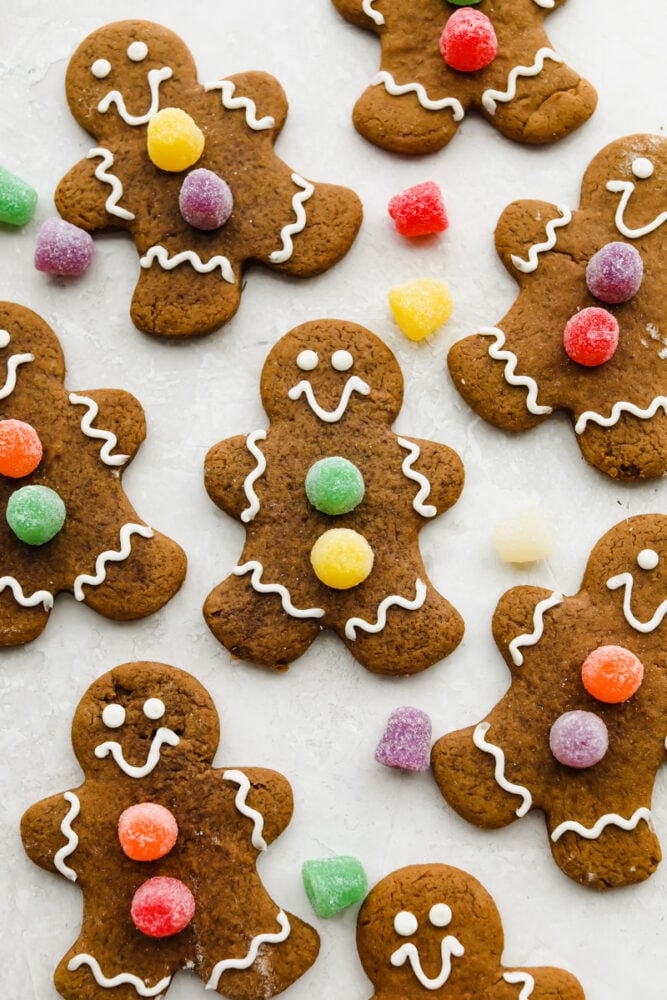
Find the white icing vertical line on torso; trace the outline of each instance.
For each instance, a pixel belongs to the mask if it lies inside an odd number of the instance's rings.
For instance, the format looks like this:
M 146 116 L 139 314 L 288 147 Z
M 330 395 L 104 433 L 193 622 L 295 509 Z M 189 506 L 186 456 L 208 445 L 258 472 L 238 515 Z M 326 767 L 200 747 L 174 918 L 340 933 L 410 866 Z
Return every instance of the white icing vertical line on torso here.
M 230 780 L 240 786 L 235 798 L 235 805 L 238 811 L 253 822 L 253 830 L 251 838 L 252 843 L 255 848 L 262 851 L 266 850 L 267 846 L 262 834 L 263 833 L 264 817 L 258 810 L 254 809 L 247 804 L 247 796 L 252 786 L 247 776 L 241 771 L 233 769 L 223 771 L 223 779 Z
M 232 958 L 220 960 L 214 967 L 211 976 L 205 986 L 205 990 L 216 990 L 222 973 L 228 969 L 247 969 L 254 963 L 260 946 L 265 943 L 279 943 L 287 939 L 290 933 L 291 929 L 287 915 L 280 909 L 275 919 L 282 930 L 272 933 L 260 933 L 252 939 L 248 952 L 243 958 Z
M 295 221 L 282 228 L 280 236 L 283 248 L 272 252 L 269 256 L 269 260 L 274 263 L 281 263 L 286 261 L 293 255 L 293 245 L 292 236 L 302 231 L 305 227 L 307 220 L 304 204 L 313 194 L 315 190 L 314 185 L 297 174 L 292 172 L 291 178 L 294 184 L 303 189 L 294 195 L 292 201 L 292 208 L 296 217 Z
M 562 217 L 552 219 L 546 224 L 545 229 L 547 239 L 543 242 L 532 245 L 529 250 L 527 259 L 520 258 L 516 255 L 511 255 L 511 260 L 516 269 L 524 273 L 533 273 L 539 265 L 538 254 L 549 251 L 555 247 L 557 240 L 556 230 L 569 224 L 572 219 L 572 213 L 566 206 L 556 205 Z
M 242 511 L 240 517 L 243 522 L 247 523 L 253 520 L 259 511 L 260 503 L 254 488 L 254 483 L 262 476 L 266 469 L 266 458 L 255 442 L 267 439 L 267 431 L 260 429 L 249 434 L 246 439 L 246 447 L 256 460 L 256 467 L 249 473 L 244 482 L 244 490 L 249 506 Z
M 544 62 L 548 59 L 561 64 L 562 60 L 550 47 L 542 47 L 536 54 L 533 64 L 529 66 L 520 65 L 513 67 L 508 76 L 507 89 L 503 91 L 488 89 L 482 95 L 481 102 L 486 111 L 491 114 L 495 114 L 498 103 L 508 103 L 516 97 L 516 82 L 519 77 L 532 77 L 537 75 L 543 70 Z
M 110 214 L 129 221 L 135 218 L 134 214 L 123 208 L 118 206 L 118 202 L 123 195 L 123 186 L 119 178 L 108 170 L 114 163 L 114 157 L 110 150 L 104 147 L 94 147 L 87 153 L 87 158 L 102 157 L 102 162 L 95 168 L 94 175 L 100 182 L 109 184 L 112 190 L 105 202 L 105 210 Z
M 79 842 L 79 838 L 72 828 L 72 823 L 80 813 L 80 801 L 76 793 L 67 791 L 63 796 L 70 805 L 70 809 L 62 821 L 60 827 L 61 832 L 68 842 L 54 854 L 54 865 L 58 871 L 71 881 L 77 881 L 77 874 L 75 870 L 65 863 L 65 858 L 69 857 L 76 849 Z
M 127 125 L 136 126 L 145 124 L 157 113 L 159 106 L 159 87 L 162 82 L 172 77 L 174 71 L 169 67 L 155 68 L 148 71 L 147 78 L 150 91 L 151 100 L 148 110 L 143 115 L 135 116 L 127 111 L 123 95 L 117 90 L 110 91 L 98 104 L 97 109 L 99 113 L 107 113 L 111 105 L 115 104 L 119 115 Z
M 73 593 L 76 600 L 82 601 L 86 598 L 83 589 L 83 585 L 97 586 L 103 583 L 106 578 L 106 566 L 108 562 L 116 562 L 125 560 L 130 554 L 132 548 L 130 539 L 134 533 L 148 539 L 153 537 L 153 531 L 149 526 L 133 523 L 126 523 L 121 528 L 119 534 L 120 550 L 105 550 L 97 556 L 95 564 L 95 574 L 82 573 L 77 576 L 73 585 Z
M 627 572 L 608 578 L 606 586 L 610 590 L 624 588 L 623 603 L 623 611 L 627 622 L 632 628 L 641 633 L 646 634 L 658 628 L 667 613 L 667 598 L 662 601 L 649 621 L 642 622 L 634 616 L 631 607 L 634 579 L 631 573 Z
M 81 953 L 70 959 L 67 967 L 69 971 L 75 971 L 83 965 L 89 966 L 96 982 L 99 986 L 107 989 L 122 985 L 132 985 L 140 997 L 156 997 L 167 989 L 171 981 L 171 976 L 165 977 L 152 987 L 146 986 L 145 982 L 135 975 L 130 973 L 121 973 L 109 979 L 103 974 L 98 961 L 92 956 L 86 953 Z
M 464 110 L 460 101 L 453 97 L 447 97 L 440 99 L 430 99 L 422 83 L 417 82 L 397 85 L 391 73 L 381 69 L 371 81 L 372 86 L 383 84 L 388 93 L 392 96 L 402 96 L 409 93 L 414 93 L 420 105 L 426 110 L 437 111 L 447 108 L 452 110 L 454 121 L 461 121 L 464 116 Z
M 217 89 L 221 91 L 222 106 L 228 110 L 245 110 L 246 123 L 251 130 L 258 131 L 273 128 L 276 120 L 271 116 L 265 116 L 260 119 L 257 118 L 257 110 L 255 102 L 247 97 L 234 97 L 236 86 L 232 80 L 221 80 L 205 84 L 203 89 L 207 92 Z
M 519 376 L 515 374 L 518 358 L 514 353 L 508 350 L 502 350 L 506 340 L 504 332 L 496 327 L 483 327 L 478 331 L 481 336 L 491 336 L 495 338 L 495 342 L 488 349 L 488 354 L 493 360 L 505 361 L 504 376 L 506 381 L 512 386 L 523 387 L 527 389 L 526 407 L 532 414 L 539 415 L 552 413 L 552 407 L 537 403 L 538 391 L 538 384 L 531 376 Z
M 513 662 L 518 666 L 522 666 L 524 659 L 523 654 L 519 651 L 519 647 L 532 646 L 538 643 L 542 637 L 544 629 L 544 613 L 563 602 L 563 595 L 558 592 L 554 592 L 548 597 L 537 603 L 534 610 L 532 619 L 533 629 L 532 633 L 524 633 L 514 638 L 509 644 L 508 648 Z
M 597 839 L 605 828 L 610 825 L 618 827 L 626 831 L 634 830 L 641 820 L 645 820 L 651 828 L 651 813 L 647 807 L 639 807 L 628 820 L 615 813 L 606 814 L 599 818 L 592 827 L 586 827 L 576 821 L 565 821 L 559 824 L 551 833 L 551 840 L 556 843 L 564 833 L 570 831 L 574 832 L 585 839 Z
M 389 595 L 379 604 L 377 614 L 377 622 L 373 624 L 359 617 L 352 617 L 346 621 L 344 631 L 346 637 L 350 640 L 356 640 L 356 630 L 361 629 L 369 633 L 375 634 L 383 630 L 386 625 L 388 609 L 395 606 L 408 610 L 417 610 L 423 605 L 427 592 L 427 588 L 423 580 L 417 579 L 415 587 L 416 594 L 413 600 L 397 595 Z
M 124 465 L 131 456 L 124 454 L 111 455 L 111 452 L 118 442 L 116 435 L 109 431 L 93 428 L 92 423 L 99 414 L 99 407 L 96 401 L 89 397 L 72 392 L 69 395 L 69 401 L 74 405 L 82 405 L 87 407 L 87 411 L 83 416 L 80 423 L 82 433 L 91 438 L 105 441 L 100 450 L 100 456 L 103 463 L 109 466 L 117 466 Z
M 523 800 L 522 804 L 515 810 L 517 817 L 523 817 L 530 809 L 532 805 L 532 796 L 529 790 L 524 786 L 510 782 L 505 776 L 504 770 L 505 766 L 505 757 L 502 749 L 486 740 L 485 735 L 490 727 L 490 723 L 482 722 L 475 729 L 473 735 L 473 743 L 481 750 L 492 755 L 495 760 L 495 769 L 494 776 L 497 783 L 502 789 L 512 794 L 520 796 Z
M 431 485 L 426 476 L 412 468 L 415 461 L 419 458 L 421 451 L 417 444 L 403 437 L 398 437 L 398 443 L 402 448 L 407 449 L 409 453 L 404 460 L 402 466 L 402 473 L 409 479 L 417 483 L 420 488 L 413 501 L 413 508 L 424 517 L 434 517 L 437 513 L 436 506 L 424 504 L 430 493 Z

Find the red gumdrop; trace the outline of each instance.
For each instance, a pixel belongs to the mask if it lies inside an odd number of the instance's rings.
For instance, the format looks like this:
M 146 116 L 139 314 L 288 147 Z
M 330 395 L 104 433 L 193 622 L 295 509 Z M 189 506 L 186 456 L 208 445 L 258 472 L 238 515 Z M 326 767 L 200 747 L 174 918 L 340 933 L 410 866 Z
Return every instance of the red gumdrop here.
M 138 930 L 150 937 L 159 938 L 175 935 L 186 928 L 193 918 L 195 910 L 195 902 L 193 894 L 183 882 L 176 878 L 164 876 L 156 876 L 143 883 L 134 894 L 131 906 L 131 917 Z
M 391 198 L 388 205 L 388 212 L 400 234 L 407 237 L 416 237 L 444 231 L 449 223 L 445 206 L 439 186 L 434 181 L 426 181 L 409 188 Z
M 599 307 L 589 307 L 581 310 L 568 320 L 563 335 L 564 348 L 569 358 L 579 364 L 589 367 L 597 366 L 609 360 L 614 354 L 618 345 L 619 329 L 617 320 L 609 311 Z
M 636 655 L 624 647 L 613 645 L 607 645 L 596 648 L 588 655 L 581 667 L 582 682 L 587 692 L 597 700 L 610 704 L 618 704 L 626 701 L 636 693 L 642 682 L 644 674 L 643 664 Z
M 473 72 L 484 68 L 492 62 L 498 52 L 498 42 L 493 26 L 488 16 L 477 10 L 466 7 L 454 12 L 449 18 L 440 39 L 440 51 L 447 65 L 456 70 L 466 72 Z
M 43 452 L 41 442 L 36 430 L 31 425 L 16 419 L 0 420 L 0 474 L 12 478 L 19 478 L 28 475 L 36 469 L 41 460 Z
M 118 820 L 118 835 L 121 846 L 125 854 L 133 860 L 142 861 L 153 861 L 165 856 L 174 847 L 178 834 L 177 820 L 167 808 L 157 803 L 144 802 L 129 807 L 123 811 Z

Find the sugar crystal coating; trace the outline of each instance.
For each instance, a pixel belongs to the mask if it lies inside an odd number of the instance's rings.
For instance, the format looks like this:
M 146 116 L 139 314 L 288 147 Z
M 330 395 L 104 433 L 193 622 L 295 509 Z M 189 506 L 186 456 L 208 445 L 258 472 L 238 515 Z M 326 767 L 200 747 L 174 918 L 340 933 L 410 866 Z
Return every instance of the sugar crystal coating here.
M 365 580 L 372 570 L 374 559 L 373 551 L 367 540 L 359 532 L 346 528 L 334 528 L 326 531 L 317 539 L 311 550 L 311 564 L 318 579 L 327 586 L 337 589 L 348 589 L 357 585 Z
M 446 285 L 432 278 L 422 278 L 392 288 L 389 293 L 389 303 L 394 319 L 401 330 L 410 340 L 419 341 L 432 333 L 451 317 L 453 305 L 449 290 Z
M 598 307 L 587 307 L 574 314 L 567 322 L 563 335 L 563 344 L 568 357 L 575 362 L 587 367 L 595 367 L 611 359 L 616 351 L 619 335 L 619 326 L 615 316 L 605 309 Z
M 440 51 L 447 65 L 456 70 L 464 72 L 474 72 L 487 66 L 492 62 L 498 52 L 498 43 L 493 26 L 489 18 L 480 11 L 466 7 L 455 11 L 448 20 L 440 39 Z
M 332 456 L 318 460 L 308 470 L 305 481 L 305 489 L 309 502 L 318 510 L 329 515 L 340 515 L 354 510 L 363 499 L 365 488 L 362 474 L 353 463 L 341 456 Z
M 629 301 L 639 290 L 643 276 L 643 262 L 639 251 L 630 244 L 618 241 L 614 241 L 605 245 L 592 256 L 586 268 L 586 284 L 591 294 L 607 304 L 619 304 Z
M 644 672 L 643 664 L 636 655 L 626 648 L 616 645 L 605 645 L 597 648 L 588 655 L 582 666 L 582 682 L 588 693 L 598 700 L 606 703 L 615 704 L 624 702 L 634 695 L 642 683 Z
M 228 184 L 214 172 L 205 168 L 197 168 L 189 173 L 184 180 L 179 193 L 179 209 L 186 222 L 195 228 L 208 231 L 223 227 L 233 212 L 233 194 Z
M 440 188 L 434 181 L 427 181 L 411 187 L 392 197 L 388 205 L 388 212 L 400 234 L 409 237 L 414 237 L 432 234 L 444 231 L 449 223 L 445 205 Z
M 180 108 L 164 108 L 156 113 L 148 123 L 146 138 L 149 158 L 158 168 L 170 172 L 179 172 L 193 165 L 203 153 L 205 142 L 204 134 L 189 114 Z
M 94 247 L 92 238 L 89 233 L 79 227 L 58 218 L 51 218 L 43 223 L 38 234 L 34 260 L 34 264 L 37 270 L 50 274 L 65 276 L 77 276 L 85 272 L 92 262 Z
M 27 485 L 13 492 L 9 498 L 6 511 L 6 519 L 9 526 L 18 539 L 30 545 L 41 545 L 51 540 L 63 527 L 66 516 L 65 506 L 61 498 L 54 490 L 42 485 Z
M 31 219 L 34 213 L 38 197 L 37 192 L 27 183 L 4 167 L 0 166 L 0 222 L 6 223 L 16 226 L 23 226 Z
M 581 769 L 593 766 L 603 758 L 608 748 L 608 733 L 606 725 L 600 717 L 591 712 L 582 710 L 574 710 L 562 714 L 551 727 L 549 738 L 549 743 L 552 754 L 561 763 L 570 767 Z
M 152 802 L 143 802 L 129 807 L 122 812 L 118 821 L 118 836 L 123 851 L 129 858 L 139 861 L 152 861 L 163 857 L 170 852 L 176 842 L 178 831 L 177 821 L 169 809 L 159 804 Z
M 385 766 L 412 771 L 424 771 L 429 769 L 432 732 L 431 718 L 424 711 L 410 706 L 403 706 L 391 711 L 385 731 L 375 751 L 375 760 Z
M 195 901 L 192 892 L 180 879 L 166 876 L 157 876 L 147 880 L 135 892 L 131 905 L 131 917 L 138 930 L 151 937 L 160 938 L 174 935 L 186 928 L 193 918 L 195 910 Z
M 329 858 L 304 861 L 302 868 L 302 876 L 307 896 L 314 911 L 320 918 L 329 918 L 349 906 L 363 899 L 367 890 L 367 878 L 361 863 L 353 856 L 337 856 Z
M 14 419 L 0 420 L 0 474 L 12 478 L 19 478 L 28 475 L 36 469 L 41 460 L 43 452 L 42 445 L 37 431 L 29 424 L 23 421 Z

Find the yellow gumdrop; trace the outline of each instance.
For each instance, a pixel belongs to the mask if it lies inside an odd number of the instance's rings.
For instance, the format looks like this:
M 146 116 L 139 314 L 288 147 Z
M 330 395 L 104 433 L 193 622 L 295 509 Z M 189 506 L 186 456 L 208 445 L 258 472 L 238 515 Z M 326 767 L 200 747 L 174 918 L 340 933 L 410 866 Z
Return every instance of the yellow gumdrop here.
M 178 108 L 165 108 L 156 113 L 149 122 L 147 130 L 147 146 L 149 158 L 159 168 L 166 171 L 177 172 L 184 170 L 196 163 L 204 151 L 205 139 L 203 133 L 189 114 Z
M 446 285 L 432 278 L 422 278 L 392 288 L 389 293 L 389 304 L 396 323 L 409 340 L 418 341 L 432 333 L 450 317 L 453 307 L 451 295 Z
M 317 540 L 311 550 L 311 563 L 317 578 L 327 586 L 336 589 L 348 589 L 357 585 L 365 580 L 372 570 L 374 559 L 373 551 L 365 538 L 355 531 L 346 527 L 326 530 Z

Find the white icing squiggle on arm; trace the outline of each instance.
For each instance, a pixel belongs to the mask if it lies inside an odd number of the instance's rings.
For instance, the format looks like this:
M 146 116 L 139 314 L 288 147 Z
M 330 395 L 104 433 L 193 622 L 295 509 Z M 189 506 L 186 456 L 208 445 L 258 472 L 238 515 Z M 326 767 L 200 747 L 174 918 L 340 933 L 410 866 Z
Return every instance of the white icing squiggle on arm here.
M 118 202 L 123 195 L 123 186 L 119 178 L 108 170 L 114 163 L 114 157 L 111 151 L 104 147 L 94 147 L 87 153 L 87 158 L 101 157 L 102 161 L 96 168 L 94 172 L 95 177 L 103 183 L 109 184 L 112 190 L 105 202 L 105 208 L 108 213 L 124 220 L 133 220 L 136 216 L 127 210 L 118 206 Z
M 248 951 L 244 958 L 232 958 L 219 960 L 214 967 L 210 978 L 205 987 L 206 990 L 216 990 L 222 973 L 228 969 L 247 969 L 254 963 L 261 945 L 265 943 L 280 943 L 287 939 L 291 931 L 290 924 L 286 914 L 280 909 L 275 919 L 280 927 L 280 931 L 272 933 L 259 933 L 252 940 Z
M 534 978 L 528 972 L 517 970 L 503 973 L 503 977 L 508 984 L 515 984 L 522 983 L 523 985 L 517 1000 L 529 1000 L 533 992 L 535 984 Z
M 105 442 L 100 451 L 100 456 L 105 465 L 112 466 L 119 466 L 125 464 L 129 459 L 129 455 L 123 454 L 111 455 L 111 452 L 118 442 L 116 435 L 109 431 L 93 428 L 92 423 L 98 415 L 99 409 L 97 402 L 90 397 L 71 392 L 68 397 L 71 404 L 78 405 L 83 405 L 87 407 L 87 411 L 81 419 L 81 428 L 83 433 L 90 438 L 102 440 Z
M 412 467 L 415 461 L 419 458 L 421 451 L 417 444 L 403 437 L 398 437 L 398 444 L 409 452 L 402 465 L 402 470 L 404 475 L 418 484 L 420 488 L 413 501 L 413 508 L 424 517 L 434 517 L 437 513 L 437 508 L 432 505 L 423 504 L 425 499 L 429 496 L 431 485 L 427 477 L 421 473 L 416 471 Z
M 635 189 L 635 184 L 630 181 L 624 181 L 610 180 L 606 185 L 607 190 L 613 193 L 621 193 L 621 198 L 619 202 L 615 216 L 615 224 L 621 234 L 631 239 L 638 238 L 647 235 L 657 229 L 667 221 L 667 210 L 661 213 L 644 226 L 634 229 L 627 226 L 624 219 L 624 214 L 631 196 Z
M 257 119 L 257 110 L 255 102 L 247 97 L 233 97 L 237 85 L 231 80 L 219 80 L 204 85 L 204 91 L 209 92 L 216 89 L 220 90 L 223 107 L 229 110 L 237 110 L 241 109 L 245 111 L 246 123 L 251 130 L 256 131 L 273 128 L 276 120 L 271 116 L 267 116 Z
M 266 850 L 267 846 L 262 834 L 264 822 L 264 817 L 258 810 L 254 809 L 247 804 L 247 796 L 252 786 L 247 776 L 241 771 L 233 769 L 223 771 L 223 779 L 232 781 L 239 785 L 239 789 L 235 798 L 235 805 L 238 811 L 253 821 L 253 831 L 251 837 L 252 844 L 258 850 Z
M 49 610 L 53 607 L 54 599 L 52 594 L 45 590 L 39 590 L 27 597 L 18 581 L 14 577 L 8 576 L 4 576 L 0 578 L 0 592 L 7 588 L 11 589 L 15 601 L 22 607 L 33 607 L 41 603 L 45 611 Z
M 572 219 L 572 213 L 566 206 L 556 205 L 562 217 L 552 219 L 546 224 L 545 229 L 547 238 L 544 242 L 535 244 L 529 248 L 527 260 L 514 255 L 511 256 L 511 260 L 516 269 L 524 273 L 530 273 L 535 271 L 539 265 L 538 254 L 552 250 L 557 241 L 556 229 L 563 227 L 570 223 Z
M 258 478 L 262 476 L 266 468 L 266 458 L 255 442 L 267 439 L 267 431 L 260 429 L 249 434 L 246 439 L 246 447 L 256 460 L 256 467 L 249 473 L 244 482 L 244 491 L 249 504 L 241 513 L 241 520 L 245 523 L 252 521 L 260 509 L 260 503 L 254 488 L 254 484 Z
M 345 636 L 350 640 L 356 640 L 356 630 L 361 629 L 369 633 L 376 634 L 383 630 L 386 625 L 387 616 L 386 612 L 389 608 L 394 606 L 409 610 L 416 610 L 423 606 L 427 593 L 427 587 L 422 580 L 416 579 L 416 597 L 411 600 L 398 595 L 392 595 L 385 597 L 378 607 L 377 620 L 375 625 L 359 617 L 351 617 L 345 624 Z
M 160 760 L 162 745 L 177 746 L 180 742 L 179 736 L 167 727 L 160 727 L 155 734 L 151 743 L 145 764 L 138 766 L 129 764 L 125 759 L 121 745 L 116 741 L 106 741 L 94 748 L 94 754 L 99 759 L 103 759 L 110 754 L 120 769 L 130 777 L 138 779 L 145 777 L 152 772 Z
M 111 105 L 115 103 L 119 115 L 125 123 L 131 126 L 145 125 L 157 112 L 159 107 L 159 87 L 162 82 L 171 78 L 173 74 L 172 68 L 166 66 L 159 69 L 155 68 L 148 71 L 147 77 L 150 90 L 151 100 L 148 110 L 142 115 L 136 116 L 127 111 L 123 95 L 117 90 L 110 91 L 98 104 L 97 109 L 99 113 L 107 113 Z
M 506 340 L 504 332 L 496 327 L 482 327 L 478 332 L 483 336 L 491 336 L 495 338 L 495 342 L 488 349 L 488 353 L 491 358 L 505 362 L 504 376 L 509 385 L 525 387 L 528 391 L 526 401 L 526 408 L 535 415 L 547 414 L 552 412 L 552 407 L 537 403 L 538 389 L 537 383 L 531 376 L 517 376 L 515 373 L 518 361 L 517 355 L 508 350 L 502 350 Z
M 121 527 L 119 535 L 120 543 L 120 550 L 105 550 L 96 557 L 95 574 L 79 574 L 74 581 L 73 592 L 75 599 L 81 601 L 85 600 L 84 585 L 97 586 L 103 583 L 106 578 L 106 565 L 110 562 L 124 561 L 130 554 L 132 548 L 130 538 L 134 533 L 148 539 L 153 537 L 153 531 L 149 526 L 132 523 L 126 523 Z
M 152 987 L 146 986 L 145 982 L 135 975 L 130 973 L 121 973 L 108 979 L 103 973 L 98 961 L 92 956 L 86 953 L 80 953 L 70 960 L 67 967 L 69 971 L 75 971 L 83 965 L 89 966 L 97 984 L 104 988 L 112 988 L 116 986 L 128 984 L 133 986 L 140 997 L 156 997 L 167 989 L 171 981 L 171 976 L 165 977 Z
M 497 783 L 504 791 L 520 796 L 523 800 L 522 804 L 515 810 L 516 817 L 523 817 L 530 809 L 532 805 L 532 796 L 529 790 L 524 786 L 510 782 L 505 778 L 505 759 L 503 751 L 498 747 L 484 739 L 490 727 L 490 723 L 482 722 L 475 729 L 473 735 L 473 742 L 477 748 L 492 755 L 495 760 L 495 771 L 494 776 Z
M 214 255 L 205 263 L 196 251 L 188 250 L 182 251 L 170 257 L 167 249 L 161 245 L 154 245 L 149 248 L 144 256 L 140 257 L 140 264 L 142 268 L 149 268 L 155 259 L 164 270 L 172 270 L 183 263 L 189 263 L 197 273 L 209 273 L 219 267 L 223 278 L 226 282 L 233 284 L 235 280 L 233 269 L 229 259 L 223 255 Z
M 65 858 L 69 857 L 76 849 L 79 842 L 79 838 L 72 828 L 72 823 L 80 813 L 80 801 L 76 793 L 67 791 L 63 796 L 70 805 L 70 809 L 62 821 L 60 827 L 62 834 L 66 837 L 67 843 L 54 854 L 54 865 L 58 871 L 71 881 L 77 881 L 77 874 L 75 870 L 65 863 Z
M 518 666 L 522 666 L 524 661 L 523 654 L 519 651 L 520 647 L 536 645 L 542 637 L 544 628 L 544 615 L 546 611 L 562 603 L 563 595 L 558 592 L 554 592 L 549 596 L 536 604 L 533 615 L 533 632 L 522 634 L 513 639 L 509 644 L 508 648 L 513 662 Z
M 605 828 L 610 825 L 618 827 L 626 831 L 634 830 L 643 818 L 651 828 L 651 813 L 647 807 L 639 807 L 628 820 L 615 813 L 606 814 L 599 818 L 593 826 L 588 828 L 576 821 L 565 821 L 558 825 L 551 833 L 551 840 L 556 843 L 564 833 L 570 831 L 574 832 L 585 839 L 597 839 Z
M 378 0 L 363 0 L 362 7 L 365 14 L 379 26 L 384 25 L 385 21 L 384 16 L 378 11 L 373 8 L 373 4 Z
M 612 405 L 611 414 L 607 417 L 590 410 L 581 414 L 575 424 L 575 432 L 580 435 L 585 429 L 588 422 L 592 422 L 604 427 L 614 426 L 619 420 L 623 412 L 628 413 L 640 419 L 652 419 L 661 407 L 667 414 L 667 396 L 657 396 L 652 401 L 650 405 L 643 409 L 630 402 L 618 401 Z
M 520 65 L 513 67 L 509 74 L 506 91 L 490 89 L 483 92 L 481 100 L 483 106 L 488 113 L 495 114 L 498 103 L 508 103 L 516 97 L 516 82 L 519 77 L 532 77 L 537 75 L 543 70 L 544 62 L 548 59 L 561 64 L 562 60 L 551 48 L 543 47 L 536 54 L 533 64 L 529 66 Z
M 261 579 L 264 571 L 263 565 L 258 560 L 252 560 L 237 566 L 232 570 L 233 575 L 241 576 L 252 571 L 251 580 L 251 585 L 257 593 L 273 593 L 280 597 L 283 609 L 290 616 L 296 618 L 321 618 L 325 613 L 324 609 L 316 608 L 299 609 L 292 603 L 290 594 L 287 588 L 281 584 L 263 583 Z
M 667 598 L 662 601 L 649 621 L 642 622 L 634 616 L 631 607 L 634 578 L 629 571 L 609 578 L 606 585 L 609 590 L 624 588 L 623 603 L 623 610 L 626 620 L 630 626 L 638 632 L 646 634 L 658 628 L 667 614 Z
M 425 110 L 438 111 L 449 107 L 452 111 L 454 121 L 461 121 L 464 116 L 464 110 L 460 101 L 453 97 L 447 97 L 440 99 L 430 99 L 423 85 L 417 82 L 397 85 L 391 73 L 382 69 L 371 81 L 372 86 L 383 84 L 388 93 L 392 96 L 402 96 L 408 93 L 414 93 L 417 97 L 419 103 Z
M 293 255 L 293 245 L 292 236 L 297 234 L 305 228 L 307 217 L 303 205 L 313 194 L 315 190 L 314 185 L 297 174 L 292 172 L 291 179 L 302 191 L 296 193 L 292 200 L 292 208 L 296 216 L 296 221 L 283 227 L 281 234 L 282 248 L 272 252 L 269 256 L 269 260 L 274 263 L 281 263 L 286 261 Z
M 7 362 L 7 375 L 4 385 L 0 387 L 0 399 L 6 398 L 13 392 L 16 385 L 16 371 L 19 365 L 35 361 L 33 353 L 19 353 L 11 356 Z M 7 347 L 11 341 L 10 334 L 5 330 L 0 330 L 0 349 Z

